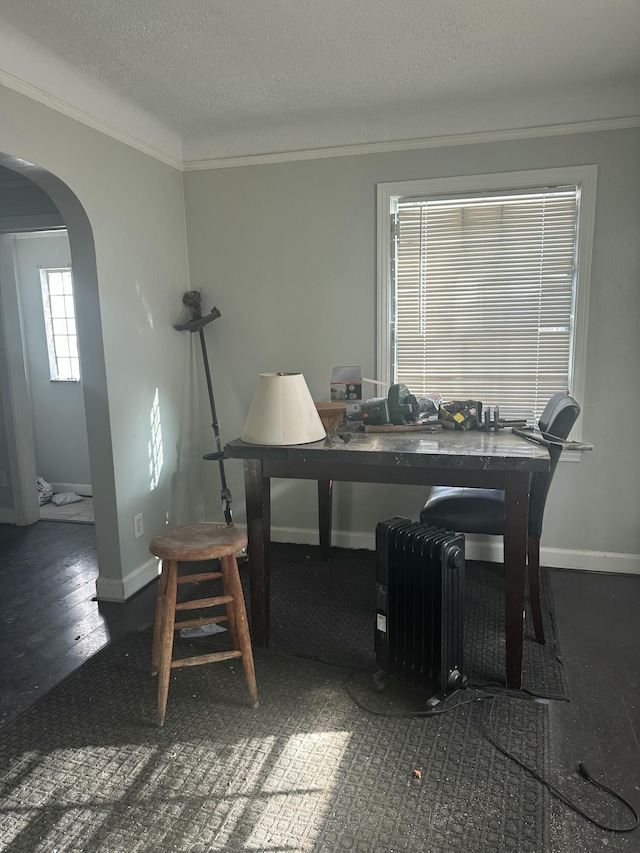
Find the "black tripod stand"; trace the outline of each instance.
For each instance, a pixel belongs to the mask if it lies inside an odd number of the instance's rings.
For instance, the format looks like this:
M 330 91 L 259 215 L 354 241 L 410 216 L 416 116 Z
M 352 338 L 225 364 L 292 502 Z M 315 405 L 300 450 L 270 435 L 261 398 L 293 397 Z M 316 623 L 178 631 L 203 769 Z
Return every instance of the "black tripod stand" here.
M 230 491 L 227 486 L 224 464 L 224 454 L 221 439 L 214 397 L 204 334 L 204 326 L 221 316 L 220 311 L 214 307 L 208 315 L 203 316 L 201 310 L 201 295 L 199 291 L 192 290 L 185 293 L 183 297 L 183 304 L 191 309 L 193 316 L 191 320 L 184 323 L 174 324 L 174 328 L 180 331 L 198 332 L 200 340 L 212 419 L 212 423 L 217 451 L 203 455 L 204 460 L 214 460 L 218 462 L 221 483 L 221 499 L 225 520 L 228 526 L 233 525 L 231 506 L 232 500 Z

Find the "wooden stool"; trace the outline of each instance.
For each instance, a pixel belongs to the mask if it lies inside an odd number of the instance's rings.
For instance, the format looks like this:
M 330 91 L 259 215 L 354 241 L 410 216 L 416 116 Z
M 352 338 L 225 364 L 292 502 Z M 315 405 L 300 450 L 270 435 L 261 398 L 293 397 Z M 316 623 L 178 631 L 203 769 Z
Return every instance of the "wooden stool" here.
M 159 727 L 164 725 L 171 668 L 192 666 L 241 657 L 253 709 L 259 707 L 253 657 L 244 599 L 235 554 L 247 545 L 247 537 L 243 532 L 231 526 L 209 523 L 203 523 L 179 527 L 153 539 L 150 545 L 151 553 L 162 559 L 162 570 L 159 582 L 152 647 L 152 675 L 159 675 L 157 716 Z M 176 660 L 172 660 L 174 634 L 177 629 L 227 622 L 234 650 L 204 654 Z M 193 583 L 222 577 L 223 595 L 214 597 L 177 603 L 177 584 Z M 180 576 L 178 571 L 179 563 L 220 559 L 220 571 Z M 225 605 L 226 615 L 190 619 L 176 623 L 175 616 L 176 611 L 200 609 Z

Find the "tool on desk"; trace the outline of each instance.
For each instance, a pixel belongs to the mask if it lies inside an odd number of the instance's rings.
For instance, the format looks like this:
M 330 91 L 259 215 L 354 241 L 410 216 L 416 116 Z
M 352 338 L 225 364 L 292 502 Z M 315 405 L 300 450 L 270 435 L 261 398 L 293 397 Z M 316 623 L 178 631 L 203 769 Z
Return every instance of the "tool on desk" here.
M 436 431 L 444 428 L 466 430 L 498 431 L 509 428 L 515 431 L 528 425 L 526 419 L 502 417 L 498 406 L 483 408 L 482 402 L 477 400 L 459 400 L 443 403 L 440 395 L 434 394 L 419 398 L 412 394 L 404 383 L 391 384 L 386 398 L 377 398 L 363 402 L 358 410 L 347 414 L 345 421 L 360 421 L 365 432 L 405 431 Z M 581 449 L 590 449 L 581 445 Z
M 510 427 L 522 428 L 526 427 L 527 423 L 526 419 L 511 419 L 501 418 L 499 412 L 499 407 L 496 405 L 493 410 L 493 415 L 490 407 L 485 407 L 482 420 L 482 427 L 483 431 L 488 432 L 492 430 L 496 431 Z
M 593 443 L 587 443 L 563 439 L 548 433 L 544 433 L 533 427 L 524 429 L 518 428 L 512 428 L 513 433 L 527 440 L 547 447 L 552 444 L 559 445 L 565 450 L 591 451 L 595 449 Z
M 410 392 L 407 386 L 401 383 L 397 383 L 390 386 L 387 397 L 363 402 L 359 410 L 348 415 L 346 420 L 359 420 L 366 426 L 403 425 L 412 425 L 429 420 L 437 420 L 437 405 L 430 397 L 418 398 Z
M 440 404 L 439 410 L 439 418 L 446 428 L 462 430 L 472 430 L 479 429 L 482 423 L 482 402 L 475 400 L 457 400 Z
M 202 459 L 218 461 L 221 484 L 221 490 L 220 494 L 225 521 L 229 526 L 233 525 L 231 506 L 232 501 L 231 494 L 227 484 L 224 466 L 224 455 L 214 397 L 204 334 L 204 327 L 222 315 L 215 306 L 208 315 L 203 316 L 201 309 L 201 295 L 199 291 L 191 290 L 183 295 L 183 304 L 192 312 L 192 319 L 188 321 L 174 324 L 174 328 L 180 331 L 198 332 L 199 335 L 204 366 L 216 448 L 215 452 L 204 454 Z

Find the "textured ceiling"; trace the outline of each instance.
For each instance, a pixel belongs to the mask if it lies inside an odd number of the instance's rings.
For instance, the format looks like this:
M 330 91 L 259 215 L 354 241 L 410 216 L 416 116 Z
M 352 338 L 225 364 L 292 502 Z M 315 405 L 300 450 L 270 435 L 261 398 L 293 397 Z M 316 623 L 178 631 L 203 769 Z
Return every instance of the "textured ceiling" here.
M 70 99 L 69 71 L 78 72 L 83 85 L 100 84 L 100 93 L 111 92 L 179 136 L 188 156 L 224 156 L 340 144 L 496 129 L 627 115 L 635 108 L 640 113 L 640 0 L 302 0 L 1 0 L 0 24 L 13 40 L 24 37 L 20 53 L 33 52 L 29 65 L 13 68 L 6 49 L 0 57 L 0 68 L 17 76 L 31 75 L 33 83 L 61 100 Z M 96 96 L 93 109 L 99 113 L 100 97 Z

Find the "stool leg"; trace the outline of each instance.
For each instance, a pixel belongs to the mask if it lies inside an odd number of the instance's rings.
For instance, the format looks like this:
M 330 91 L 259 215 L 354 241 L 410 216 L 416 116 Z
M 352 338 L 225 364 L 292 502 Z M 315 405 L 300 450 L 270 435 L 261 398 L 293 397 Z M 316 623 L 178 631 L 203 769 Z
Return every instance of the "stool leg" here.
M 159 727 L 164 725 L 170 678 L 175 621 L 175 609 L 177 593 L 177 585 L 178 563 L 174 561 L 168 561 L 167 579 L 165 593 L 160 597 L 161 623 L 158 652 L 159 656 L 158 665 L 158 699 L 157 718 Z
M 169 562 L 163 560 L 161 574 L 158 583 L 157 597 L 154 624 L 152 650 L 151 675 L 157 675 L 160 650 L 160 643 L 162 631 L 162 620 L 163 606 L 162 601 L 166 594 L 169 571 Z
M 221 557 L 221 570 L 223 577 L 223 584 L 226 594 L 232 595 L 234 600 L 231 606 L 233 610 L 233 632 L 235 636 L 236 648 L 242 652 L 242 661 L 247 685 L 250 696 L 252 709 L 258 708 L 258 696 L 252 648 L 242 587 L 235 555 Z M 231 629 L 231 616 L 229 625 Z
M 228 628 L 231 638 L 233 648 L 237 650 L 241 650 L 237 629 L 236 616 L 236 591 L 232 584 L 229 582 L 229 578 L 234 574 L 234 569 L 232 565 L 228 563 L 223 563 L 230 558 L 220 558 L 220 565 L 222 576 L 222 582 L 224 594 L 232 596 L 234 600 L 225 605 L 228 621 Z

